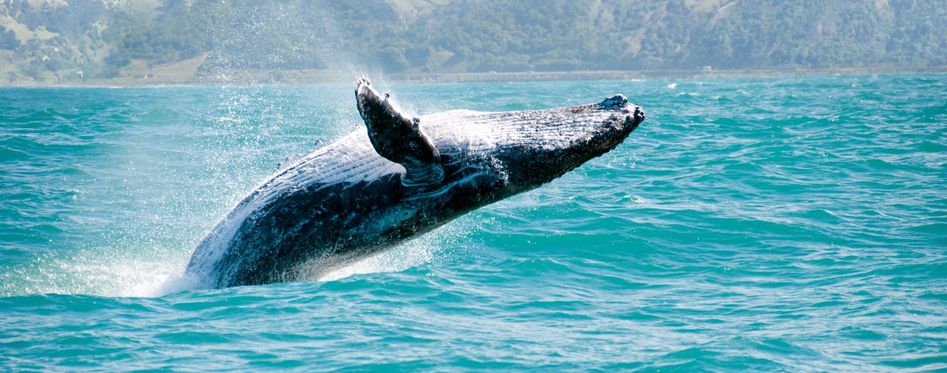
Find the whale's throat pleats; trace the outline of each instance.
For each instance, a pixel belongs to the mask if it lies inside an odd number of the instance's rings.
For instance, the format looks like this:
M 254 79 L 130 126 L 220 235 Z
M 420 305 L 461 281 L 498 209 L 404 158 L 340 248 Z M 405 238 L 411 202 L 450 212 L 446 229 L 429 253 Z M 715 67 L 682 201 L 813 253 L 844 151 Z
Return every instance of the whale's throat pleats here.
M 422 132 L 419 125 L 421 120 L 403 114 L 394 104 L 387 93 L 382 95 L 375 91 L 367 79 L 362 79 L 357 84 L 356 95 L 359 112 L 365 123 L 370 141 L 376 152 L 383 157 L 404 167 L 406 172 L 401 182 L 407 187 L 422 187 L 439 184 L 444 179 L 444 170 L 440 160 L 440 155 L 429 137 Z

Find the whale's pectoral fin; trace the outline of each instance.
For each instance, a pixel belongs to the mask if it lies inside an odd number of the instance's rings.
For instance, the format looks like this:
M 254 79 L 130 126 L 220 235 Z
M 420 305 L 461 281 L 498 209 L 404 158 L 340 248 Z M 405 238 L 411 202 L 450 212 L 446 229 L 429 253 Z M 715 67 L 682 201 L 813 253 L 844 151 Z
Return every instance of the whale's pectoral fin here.
M 421 131 L 419 119 L 406 116 L 394 105 L 388 93 L 382 95 L 373 89 L 369 80 L 362 78 L 357 82 L 356 93 L 358 110 L 367 127 L 369 139 L 377 153 L 390 161 L 401 164 L 407 171 L 401 182 L 407 187 L 432 185 L 442 182 L 444 175 L 439 153 L 430 139 Z

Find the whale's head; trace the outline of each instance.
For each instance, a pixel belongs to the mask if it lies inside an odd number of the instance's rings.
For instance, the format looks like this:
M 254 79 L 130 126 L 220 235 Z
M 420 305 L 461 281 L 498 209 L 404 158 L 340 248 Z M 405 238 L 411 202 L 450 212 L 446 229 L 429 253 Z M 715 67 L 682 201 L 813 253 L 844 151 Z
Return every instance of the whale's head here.
M 615 148 L 645 119 L 644 111 L 621 95 L 613 95 L 598 103 L 549 109 L 501 112 L 452 111 L 422 116 L 419 121 L 421 130 L 426 133 L 438 150 L 445 173 L 445 179 L 433 193 L 456 198 L 450 204 L 461 210 L 468 210 L 542 185 Z
M 509 136 L 499 142 L 496 156 L 504 165 L 512 187 L 529 189 L 550 181 L 594 158 L 606 153 L 622 143 L 645 119 L 644 112 L 638 105 L 630 104 L 624 95 L 613 95 L 599 103 L 546 110 L 515 112 L 510 114 L 510 120 L 497 126 Z
M 631 103 L 622 95 L 613 95 L 598 103 L 561 108 L 488 114 L 493 117 L 490 123 L 485 123 L 484 128 L 495 141 L 488 152 L 506 178 L 506 189 L 513 193 L 534 188 L 552 180 L 596 157 L 608 152 L 623 142 L 639 125 L 646 118 L 643 109 Z

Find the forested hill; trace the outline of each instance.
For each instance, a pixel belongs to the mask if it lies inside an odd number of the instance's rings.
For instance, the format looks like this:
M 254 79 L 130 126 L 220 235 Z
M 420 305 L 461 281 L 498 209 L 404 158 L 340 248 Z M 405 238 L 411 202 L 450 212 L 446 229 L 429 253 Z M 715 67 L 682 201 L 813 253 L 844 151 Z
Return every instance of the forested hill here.
M 724 69 L 866 67 L 926 67 L 947 65 L 947 0 L 646 0 L 642 1 L 568 0 L 67 0 L 0 0 L 0 83 L 64 83 L 107 78 L 144 79 L 162 75 L 182 81 L 197 81 L 245 71 L 276 71 L 366 69 L 391 73 L 421 73 L 697 69 L 706 66 Z

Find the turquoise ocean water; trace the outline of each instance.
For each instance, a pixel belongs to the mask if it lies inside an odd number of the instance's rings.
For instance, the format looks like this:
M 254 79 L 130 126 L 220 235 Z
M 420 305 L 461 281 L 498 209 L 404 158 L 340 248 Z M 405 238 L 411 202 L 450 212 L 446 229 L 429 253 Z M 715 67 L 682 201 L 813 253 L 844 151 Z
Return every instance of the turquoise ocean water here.
M 324 281 L 196 291 L 176 280 L 196 244 L 231 206 L 282 163 L 361 126 L 349 85 L 263 87 L 259 88 L 0 89 L 0 370 L 154 369 L 251 370 L 296 368 L 304 371 L 352 367 L 426 370 L 430 368 L 719 370 L 945 370 L 947 362 L 947 75 L 898 74 L 791 77 L 420 85 L 386 85 L 404 106 L 420 114 L 452 109 L 515 110 L 596 102 L 613 93 L 623 93 L 644 107 L 649 118 L 623 145 L 546 186 L 473 212 L 428 235 L 334 273 Z

